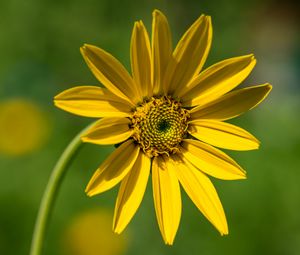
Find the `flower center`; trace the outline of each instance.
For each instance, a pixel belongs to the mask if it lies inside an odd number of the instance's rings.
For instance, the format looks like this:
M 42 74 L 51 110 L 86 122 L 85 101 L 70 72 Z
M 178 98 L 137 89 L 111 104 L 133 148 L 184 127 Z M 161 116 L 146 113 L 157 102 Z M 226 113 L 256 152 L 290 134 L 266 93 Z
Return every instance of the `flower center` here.
M 137 106 L 132 118 L 132 126 L 134 130 L 133 138 L 135 139 L 143 150 L 149 157 L 158 156 L 164 153 L 166 154 L 179 152 L 179 144 L 185 136 L 188 125 L 187 122 L 190 115 L 186 109 L 182 108 L 180 103 L 167 96 L 156 98 L 152 97 L 152 98 L 144 102 L 139 106 Z

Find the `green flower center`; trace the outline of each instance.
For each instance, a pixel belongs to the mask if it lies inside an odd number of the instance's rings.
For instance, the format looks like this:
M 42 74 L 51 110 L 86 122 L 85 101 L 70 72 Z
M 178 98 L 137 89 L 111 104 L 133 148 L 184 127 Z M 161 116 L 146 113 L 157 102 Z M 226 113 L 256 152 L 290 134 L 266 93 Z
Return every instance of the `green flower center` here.
M 187 122 L 189 117 L 189 113 L 186 109 L 182 108 L 180 103 L 167 96 L 162 96 L 164 97 L 156 98 L 152 97 L 150 100 L 146 101 L 136 108 L 132 118 L 132 126 L 135 131 L 133 137 L 138 143 L 143 150 L 149 157 L 158 156 L 164 153 L 166 154 L 178 152 L 180 143 L 184 137 L 188 126 Z
M 171 126 L 171 124 L 166 120 L 165 119 L 161 120 L 158 124 L 158 129 L 160 132 L 164 132 L 168 131 L 168 130 Z

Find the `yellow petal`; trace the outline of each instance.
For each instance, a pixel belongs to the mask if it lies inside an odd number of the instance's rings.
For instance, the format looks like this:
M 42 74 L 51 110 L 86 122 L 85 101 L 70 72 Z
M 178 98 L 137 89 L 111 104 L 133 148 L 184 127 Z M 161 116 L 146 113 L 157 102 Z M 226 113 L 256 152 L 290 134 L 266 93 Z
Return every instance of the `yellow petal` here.
M 122 142 L 126 140 L 133 134 L 133 130 L 129 128 L 130 120 L 127 118 L 121 118 L 107 117 L 100 120 L 87 131 L 87 133 L 82 136 L 82 141 L 97 144 L 103 145 L 110 144 L 117 144 Z
M 132 34 L 131 41 L 131 66 L 133 78 L 142 96 L 143 97 L 152 96 L 151 71 L 151 64 L 150 59 L 151 51 L 149 37 L 146 29 L 142 21 L 136 22 L 135 23 Z
M 233 91 L 206 105 L 193 108 L 190 112 L 191 112 L 191 119 L 208 119 L 225 120 L 230 119 L 242 114 L 247 111 L 250 110 L 264 100 L 271 90 L 272 86 L 268 84 L 263 84 L 265 85 L 254 86 L 246 88 Z
M 240 84 L 250 73 L 254 67 L 256 62 L 255 57 L 251 54 L 249 55 L 232 58 L 222 61 L 210 67 L 201 73 L 192 80 L 187 86 L 178 88 L 178 94 L 174 94 L 182 100 L 184 106 L 188 106 L 203 105 L 208 103 L 230 91 Z
M 203 172 L 214 177 L 221 179 L 227 180 L 246 179 L 245 171 L 231 158 L 223 152 L 209 145 L 196 140 L 184 139 L 183 146 L 183 155 L 185 159 L 186 159 L 196 167 Z
M 109 53 L 95 46 L 86 44 L 81 48 L 81 52 L 86 62 L 93 73 L 98 80 L 109 90 L 116 95 L 130 102 L 136 103 L 141 101 L 141 96 L 137 87 L 135 83 L 127 71 L 121 63 Z
M 193 165 L 186 161 L 183 161 L 182 158 L 177 158 L 180 160 L 172 161 L 176 174 L 182 186 L 190 198 L 197 207 L 203 214 L 218 230 L 222 234 L 228 234 L 228 228 L 225 214 L 221 203 L 217 193 L 212 183 L 207 176 L 200 171 L 196 169 Z
M 164 89 L 163 86 L 164 86 L 163 81 L 167 66 L 170 60 L 172 53 L 172 43 L 171 34 L 169 26 L 167 19 L 164 14 L 157 10 L 154 10 L 153 14 L 152 29 L 152 70 L 153 92 L 154 94 L 158 94 L 162 93 Z
M 131 169 L 135 162 L 139 153 L 139 147 L 134 144 L 133 140 L 129 140 L 121 145 L 108 157 L 96 171 L 89 182 L 87 186 L 85 191 L 89 197 L 103 192 L 111 188 L 120 182 L 128 173 Z
M 249 150 L 258 149 L 259 145 L 259 141 L 255 137 L 245 130 L 241 128 L 231 124 L 218 121 L 214 120 L 193 120 L 189 124 L 188 132 L 193 136 L 200 140 L 210 144 L 217 147 L 234 150 Z
M 172 245 L 179 225 L 181 214 L 181 197 L 179 184 L 173 166 L 160 157 L 155 157 L 153 161 L 152 170 L 152 175 L 153 193 L 155 209 L 158 223 L 161 233 L 166 244 Z
M 166 86 L 170 85 L 168 91 L 171 95 L 175 90 L 184 86 L 196 75 L 200 72 L 205 62 L 210 49 L 212 38 L 212 31 L 211 18 L 202 14 L 186 32 L 182 37 L 175 49 L 173 55 L 174 61 L 170 62 L 167 70 L 167 74 L 171 76 L 170 81 Z M 165 80 L 168 82 L 168 79 Z
M 151 160 L 144 153 L 140 151 L 139 155 L 132 169 L 128 174 L 123 180 L 120 187 L 117 199 L 115 208 L 113 226 L 114 232 L 119 233 L 123 231 L 134 215 L 138 208 L 141 202 L 146 189 L 148 179 L 150 171 L 151 164 Z
M 94 86 L 79 86 L 66 90 L 55 96 L 54 101 L 55 105 L 59 108 L 71 113 L 87 117 L 104 117 L 108 116 L 119 117 L 127 117 L 131 115 L 131 107 L 127 102 L 111 93 L 106 89 Z

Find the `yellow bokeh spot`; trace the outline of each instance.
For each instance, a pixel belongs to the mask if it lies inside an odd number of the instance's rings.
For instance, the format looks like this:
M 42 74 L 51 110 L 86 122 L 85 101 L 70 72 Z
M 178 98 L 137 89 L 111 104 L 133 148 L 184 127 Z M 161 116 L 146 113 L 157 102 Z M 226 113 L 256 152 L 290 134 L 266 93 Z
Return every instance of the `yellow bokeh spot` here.
M 128 238 L 125 234 L 120 235 L 113 233 L 112 228 L 112 212 L 108 210 L 102 209 L 94 209 L 82 213 L 75 217 L 65 231 L 62 239 L 63 243 L 63 255 L 118 255 L 125 254 L 126 249 L 128 244 Z
M 40 147 L 45 141 L 49 134 L 49 127 L 47 118 L 46 118 L 38 105 L 33 102 L 26 99 L 16 98 L 0 102 L 0 154 L 15 156 L 17 156 L 32 152 Z

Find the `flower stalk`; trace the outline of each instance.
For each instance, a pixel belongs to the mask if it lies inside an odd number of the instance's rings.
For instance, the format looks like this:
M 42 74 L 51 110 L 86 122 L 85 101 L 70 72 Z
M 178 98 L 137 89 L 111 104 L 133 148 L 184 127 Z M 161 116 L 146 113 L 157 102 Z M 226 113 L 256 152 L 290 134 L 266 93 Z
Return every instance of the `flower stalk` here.
M 68 168 L 74 157 L 79 150 L 82 144 L 81 137 L 90 127 L 90 124 L 89 126 L 76 135 L 66 148 L 60 157 L 53 169 L 45 190 L 41 201 L 34 229 L 30 251 L 30 255 L 39 255 L 41 254 L 45 237 L 46 231 L 49 221 L 59 189 L 61 185 L 66 172 Z

